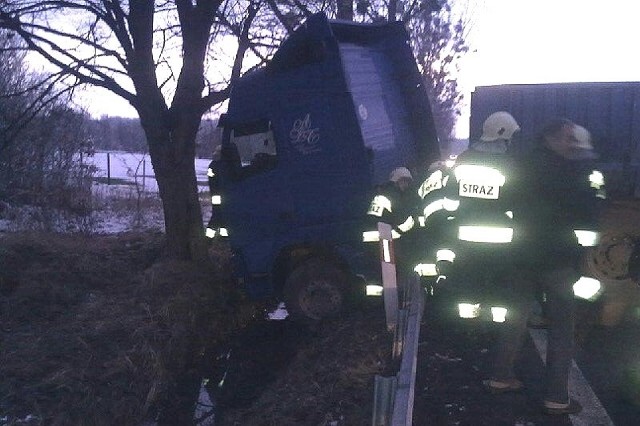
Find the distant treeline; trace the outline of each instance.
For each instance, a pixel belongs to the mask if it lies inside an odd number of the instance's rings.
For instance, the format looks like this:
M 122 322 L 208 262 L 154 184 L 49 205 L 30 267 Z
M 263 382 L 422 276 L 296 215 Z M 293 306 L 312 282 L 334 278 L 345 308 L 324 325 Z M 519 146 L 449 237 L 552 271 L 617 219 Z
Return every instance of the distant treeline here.
M 148 152 L 146 140 L 138 118 L 111 117 L 101 117 L 103 118 L 90 120 L 88 128 L 88 132 L 92 141 L 94 149 L 99 150 L 112 151 L 141 152 Z M 196 155 L 200 158 L 211 158 L 214 146 L 219 145 L 219 133 L 216 128 L 217 120 L 203 120 L 196 141 Z

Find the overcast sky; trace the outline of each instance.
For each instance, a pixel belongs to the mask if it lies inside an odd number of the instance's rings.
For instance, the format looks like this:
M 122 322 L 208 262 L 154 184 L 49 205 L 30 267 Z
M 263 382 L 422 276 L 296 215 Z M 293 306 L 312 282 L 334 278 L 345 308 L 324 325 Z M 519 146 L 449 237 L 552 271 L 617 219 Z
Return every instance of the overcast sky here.
M 473 15 L 474 24 L 470 41 L 474 50 L 466 57 L 459 81 L 467 95 L 477 86 L 513 83 L 534 83 L 580 81 L 640 81 L 640 56 L 637 52 L 640 39 L 640 0 L 477 0 L 478 6 Z M 94 103 L 90 109 L 94 114 L 125 115 L 131 116 L 133 112 L 128 106 L 116 101 Z M 468 119 L 466 110 L 458 130 L 459 136 L 466 137 Z
M 640 74 L 637 44 L 640 40 L 640 27 L 639 23 L 640 1 L 630 0 L 484 0 L 484 9 L 478 10 L 472 41 L 477 51 L 469 55 L 466 66 L 470 83 L 477 85 L 509 83 L 529 83 L 575 81 L 634 81 L 640 79 Z
M 460 81 L 468 94 L 477 86 L 516 83 L 526 83 L 608 81 L 640 81 L 640 57 L 637 52 L 640 39 L 640 2 L 633 0 L 485 0 L 474 16 L 474 25 L 470 40 L 474 49 L 465 60 Z M 468 117 L 463 116 L 458 133 L 464 137 L 468 131 Z

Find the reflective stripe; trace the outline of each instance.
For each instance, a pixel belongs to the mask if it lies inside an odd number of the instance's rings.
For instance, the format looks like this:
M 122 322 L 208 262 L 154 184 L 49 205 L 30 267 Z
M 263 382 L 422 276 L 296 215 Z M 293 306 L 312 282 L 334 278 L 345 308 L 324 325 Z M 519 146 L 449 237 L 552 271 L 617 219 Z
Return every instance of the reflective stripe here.
M 380 217 L 383 215 L 385 209 L 391 212 L 392 210 L 392 204 L 390 199 L 385 196 L 381 195 L 376 195 L 373 200 L 371 204 L 367 213 L 369 215 Z
M 364 231 L 362 234 L 363 238 L 362 241 L 364 242 L 368 242 L 379 241 L 379 232 L 377 231 Z
M 459 316 L 462 318 L 475 318 L 479 316 L 480 312 L 480 304 L 460 303 L 459 302 L 458 307 Z
M 441 170 L 436 170 L 424 181 L 418 190 L 418 195 L 423 199 L 426 195 L 435 190 L 443 188 L 443 174 Z
M 212 195 L 211 199 L 212 205 L 219 205 L 222 203 L 221 196 L 222 195 Z
M 425 207 L 423 211 L 424 216 L 425 220 L 432 214 L 439 210 L 443 209 L 443 200 L 441 199 L 432 202 Z
M 498 322 L 500 323 L 505 322 L 508 311 L 507 308 L 501 307 L 491 307 L 492 321 L 494 322 Z
M 460 240 L 474 242 L 499 243 L 508 243 L 512 241 L 513 235 L 513 229 L 511 228 L 485 226 L 459 226 L 458 237 Z
M 214 238 L 217 236 L 224 237 L 228 237 L 228 233 L 227 228 L 222 227 L 217 229 L 215 229 L 207 227 L 205 233 L 205 235 L 209 238 Z
M 600 189 L 603 185 L 604 187 L 605 182 L 603 174 L 599 171 L 597 170 L 593 170 L 595 171 L 592 171 L 588 178 L 590 183 L 590 186 L 595 189 Z
M 601 289 L 601 283 L 596 279 L 582 276 L 573 286 L 574 295 L 583 299 L 590 300 L 594 299 L 599 293 Z
M 429 204 L 424 208 L 423 212 L 425 221 L 432 214 L 440 210 L 444 209 L 448 211 L 456 211 L 459 206 L 460 202 L 459 200 L 452 200 L 447 198 L 443 198 L 434 201 Z
M 583 230 L 573 230 L 578 240 L 578 244 L 585 247 L 592 247 L 598 245 L 599 241 L 599 233 L 595 231 Z
M 378 241 L 380 240 L 380 236 L 378 231 L 364 231 L 362 234 L 362 241 L 365 242 L 371 242 Z M 396 239 L 400 238 L 401 234 L 400 234 L 396 231 L 392 229 L 392 239 Z
M 382 241 L 383 258 L 384 262 L 389 263 L 391 263 L 390 240 L 384 239 Z
M 443 202 L 443 206 L 445 210 L 450 211 L 455 211 L 458 209 L 460 202 L 459 200 L 452 200 L 444 197 Z
M 421 264 L 417 264 L 414 268 L 414 271 L 420 276 L 436 276 L 438 275 L 435 264 L 419 263 Z
M 366 285 L 366 296 L 382 296 L 383 292 L 383 286 L 377 285 Z
M 487 184 L 502 186 L 506 180 L 505 176 L 501 172 L 494 168 L 477 165 L 460 165 L 455 167 L 454 172 L 457 180 L 459 181 L 463 180 L 467 181 L 480 182 Z
M 402 224 L 398 225 L 398 228 L 404 233 L 408 232 L 408 231 L 414 227 L 415 222 L 412 216 L 409 216 Z
M 455 252 L 449 249 L 438 249 L 436 255 L 436 260 L 439 261 L 443 261 L 454 262 L 455 256 L 456 258 Z
M 215 175 L 215 174 L 212 168 L 208 168 L 207 172 L 207 176 L 210 177 L 214 177 Z

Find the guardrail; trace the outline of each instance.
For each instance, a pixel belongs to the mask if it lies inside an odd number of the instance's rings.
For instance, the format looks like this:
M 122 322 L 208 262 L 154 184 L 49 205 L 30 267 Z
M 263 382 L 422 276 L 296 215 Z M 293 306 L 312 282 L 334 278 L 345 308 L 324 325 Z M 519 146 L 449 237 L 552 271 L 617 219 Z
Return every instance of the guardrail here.
M 415 392 L 415 379 L 416 375 L 420 325 L 424 308 L 425 296 L 417 276 L 408 277 L 401 284 L 401 294 L 399 299 L 391 228 L 388 224 L 379 223 L 378 228 L 380 239 L 381 259 L 384 303 L 388 329 L 394 332 L 394 338 L 392 354 L 394 360 L 400 360 L 400 365 L 396 376 L 384 377 L 376 375 L 374 386 L 373 426 L 410 426 L 412 422 L 413 407 Z

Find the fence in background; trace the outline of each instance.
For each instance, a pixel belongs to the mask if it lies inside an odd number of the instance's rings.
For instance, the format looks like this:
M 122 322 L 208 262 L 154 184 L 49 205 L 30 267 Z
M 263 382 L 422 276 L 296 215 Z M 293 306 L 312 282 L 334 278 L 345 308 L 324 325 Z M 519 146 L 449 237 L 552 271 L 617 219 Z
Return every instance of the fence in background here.
M 152 164 L 148 154 L 119 152 L 97 152 L 91 156 L 85 155 L 80 158 L 85 162 L 96 167 L 95 177 L 98 182 L 109 185 L 130 185 L 135 186 L 145 192 L 157 192 L 158 189 Z M 202 187 L 207 187 L 207 178 L 206 174 L 207 168 L 211 160 L 209 159 L 195 159 L 194 163 L 198 185 Z

